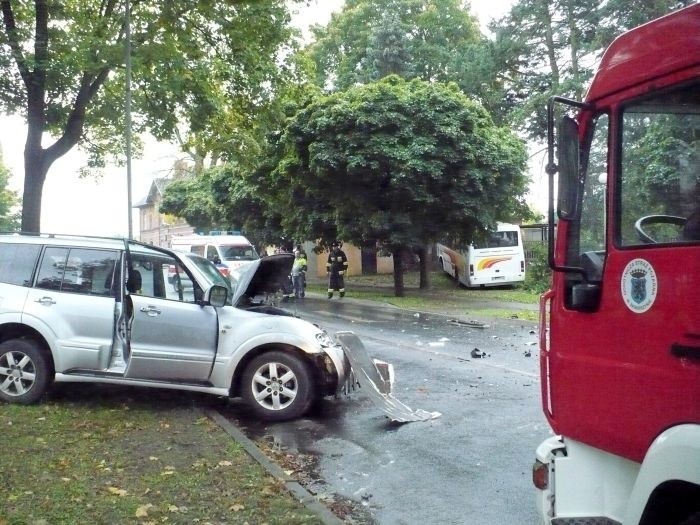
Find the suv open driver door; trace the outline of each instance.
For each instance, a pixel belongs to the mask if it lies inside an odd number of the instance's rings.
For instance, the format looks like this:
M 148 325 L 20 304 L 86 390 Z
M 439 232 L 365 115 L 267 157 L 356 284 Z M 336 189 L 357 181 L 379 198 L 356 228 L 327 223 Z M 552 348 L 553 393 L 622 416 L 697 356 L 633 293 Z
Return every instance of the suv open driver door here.
M 187 293 L 175 289 L 168 284 L 168 273 L 170 268 L 174 267 L 181 271 L 181 266 L 177 260 L 168 254 L 138 246 L 129 250 L 127 254 L 126 308 L 128 315 L 128 340 L 129 354 L 126 377 L 134 379 L 171 380 L 188 383 L 202 383 L 208 381 L 216 355 L 218 328 L 216 308 L 208 305 L 204 306 L 194 301 L 203 296 L 197 285 Z

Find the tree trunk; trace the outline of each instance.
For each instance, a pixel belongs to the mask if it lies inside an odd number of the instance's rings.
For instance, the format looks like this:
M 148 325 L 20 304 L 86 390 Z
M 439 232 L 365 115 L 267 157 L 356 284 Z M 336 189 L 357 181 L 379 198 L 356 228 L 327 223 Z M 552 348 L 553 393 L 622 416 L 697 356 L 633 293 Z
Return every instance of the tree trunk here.
M 419 287 L 421 290 L 429 288 L 428 259 L 426 245 L 422 245 L 417 248 L 417 252 L 419 259 L 419 272 L 420 278 L 419 283 Z
M 49 169 L 54 162 L 72 148 L 77 142 L 78 133 L 72 132 L 66 132 L 58 141 L 48 148 L 44 149 L 41 145 L 40 138 L 44 132 L 43 117 L 35 118 L 28 118 L 28 133 L 24 153 L 24 166 L 25 176 L 23 194 L 21 231 L 31 233 L 40 233 L 41 221 L 41 209 L 44 183 Z M 78 124 L 82 130 L 82 118 Z
M 570 36 L 569 41 L 571 64 L 571 69 L 574 85 L 579 86 L 583 86 L 583 83 L 580 79 L 579 54 L 580 49 L 579 34 L 577 27 L 577 22 L 574 13 L 574 2 L 570 0 L 566 3 L 567 17 Z M 582 89 L 580 88 L 576 90 L 577 98 L 582 99 L 584 94 Z
M 394 281 L 394 289 L 396 297 L 404 297 L 404 281 L 403 277 L 404 273 L 403 264 L 403 247 L 398 247 L 400 248 L 395 248 L 392 252 L 393 259 Z
M 43 150 L 38 153 L 31 151 L 37 148 L 30 148 L 28 145 L 25 149 L 25 176 L 23 193 L 21 231 L 31 233 L 40 233 L 41 209 L 43 187 L 48 169 L 44 166 L 43 157 Z
M 560 74 L 556 56 L 556 46 L 554 42 L 554 32 L 550 7 L 549 0 L 541 0 L 539 4 L 540 12 L 538 15 L 545 25 L 545 40 L 552 78 L 552 85 L 555 87 L 559 86 L 560 80 Z

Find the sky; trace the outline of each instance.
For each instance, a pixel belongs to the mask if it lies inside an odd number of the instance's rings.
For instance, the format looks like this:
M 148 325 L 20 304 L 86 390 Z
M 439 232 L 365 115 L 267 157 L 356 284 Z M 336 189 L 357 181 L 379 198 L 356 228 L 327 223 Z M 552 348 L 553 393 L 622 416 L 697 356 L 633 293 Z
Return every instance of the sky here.
M 50 169 L 44 187 L 42 205 L 41 232 L 111 236 L 116 235 L 126 235 L 128 231 L 127 173 L 125 167 L 108 166 L 99 179 L 78 177 L 78 170 L 85 165 L 86 157 L 79 149 L 75 148 L 54 163 Z M 167 176 L 175 161 L 184 157 L 175 146 L 146 139 L 142 158 L 132 160 L 132 204 L 142 201 L 147 194 L 153 179 Z M 26 136 L 26 126 L 20 117 L 1 115 L 0 120 L 0 147 L 4 164 L 11 170 L 10 188 L 22 195 L 23 175 L 23 153 Z M 298 6 L 295 10 L 294 23 L 303 30 L 311 24 L 326 24 L 332 13 L 341 9 L 344 0 L 309 0 L 307 5 Z M 487 31 L 486 25 L 494 18 L 501 17 L 507 13 L 514 0 L 470 0 L 472 13 L 478 18 L 483 32 Z M 138 209 L 132 209 L 133 235 L 138 236 Z

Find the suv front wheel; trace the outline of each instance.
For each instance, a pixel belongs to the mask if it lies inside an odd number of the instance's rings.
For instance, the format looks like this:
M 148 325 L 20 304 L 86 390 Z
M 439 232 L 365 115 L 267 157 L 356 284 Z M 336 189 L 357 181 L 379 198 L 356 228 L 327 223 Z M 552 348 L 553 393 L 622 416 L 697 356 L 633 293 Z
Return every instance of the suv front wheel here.
M 38 401 L 48 388 L 50 371 L 45 355 L 37 343 L 27 339 L 13 339 L 0 343 L 0 399 L 9 402 L 23 404 L 28 404 Z
M 257 415 L 267 421 L 278 421 L 296 418 L 306 413 L 314 399 L 313 375 L 305 361 L 294 355 L 280 351 L 269 351 L 254 358 L 247 366 L 242 379 L 242 397 Z

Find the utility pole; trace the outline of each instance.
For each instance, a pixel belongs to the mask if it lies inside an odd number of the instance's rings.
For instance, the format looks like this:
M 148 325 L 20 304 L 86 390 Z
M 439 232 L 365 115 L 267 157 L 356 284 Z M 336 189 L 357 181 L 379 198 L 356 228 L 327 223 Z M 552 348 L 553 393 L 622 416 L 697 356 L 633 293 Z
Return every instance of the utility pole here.
M 131 129 L 132 125 L 131 120 L 131 53 L 130 0 L 125 0 L 125 63 L 126 67 L 125 94 L 125 127 L 126 155 L 127 187 L 127 202 L 128 238 L 133 240 L 132 209 L 132 189 L 131 156 Z

